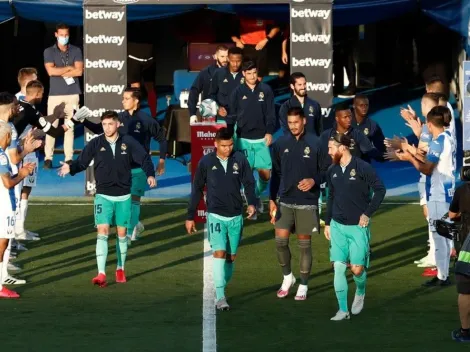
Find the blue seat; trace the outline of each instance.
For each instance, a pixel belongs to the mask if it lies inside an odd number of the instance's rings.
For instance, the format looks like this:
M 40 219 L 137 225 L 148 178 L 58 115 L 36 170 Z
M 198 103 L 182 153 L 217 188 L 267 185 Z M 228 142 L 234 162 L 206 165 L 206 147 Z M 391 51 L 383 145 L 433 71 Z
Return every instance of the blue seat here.
M 179 99 L 181 91 L 190 89 L 197 76 L 200 72 L 192 72 L 185 70 L 176 70 L 174 73 L 174 91 L 175 97 L 178 103 L 179 103 Z

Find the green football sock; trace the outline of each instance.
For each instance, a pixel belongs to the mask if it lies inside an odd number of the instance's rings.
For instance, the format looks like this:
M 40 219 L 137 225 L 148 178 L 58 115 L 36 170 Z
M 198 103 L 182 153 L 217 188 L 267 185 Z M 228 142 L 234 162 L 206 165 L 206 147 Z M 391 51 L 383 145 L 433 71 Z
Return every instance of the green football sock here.
M 347 302 L 348 292 L 348 283 L 346 277 L 346 264 L 341 262 L 334 262 L 334 287 L 340 310 L 344 312 L 348 312 L 348 306 Z
M 139 201 L 132 200 L 131 211 L 131 217 L 128 228 L 127 229 L 127 235 L 132 235 L 135 227 L 139 221 L 140 219 L 140 207 L 141 205 Z
M 267 188 L 269 183 L 269 181 L 266 181 L 260 178 L 259 177 L 256 183 L 256 196 L 258 199 Z
M 367 277 L 367 272 L 366 274 L 365 268 L 359 276 L 353 275 L 353 278 L 356 284 L 356 294 L 360 296 L 364 295 L 365 293 Z
M 233 275 L 234 266 L 234 262 L 230 262 L 226 260 L 225 263 L 225 268 L 224 266 L 225 272 L 225 282 L 227 286 Z
M 216 296 L 217 300 L 218 300 L 225 297 L 225 288 L 226 284 L 225 277 L 225 258 L 213 258 L 213 270 L 214 280 L 216 291 Z
M 116 240 L 116 249 L 117 265 L 117 269 L 123 269 L 124 271 L 124 267 L 126 259 L 128 247 L 128 241 L 126 237 L 120 238 L 122 237 L 117 237 Z
M 101 273 L 105 274 L 106 263 L 108 252 L 108 235 L 98 234 L 97 238 L 96 249 L 96 256 L 97 262 L 98 272 Z

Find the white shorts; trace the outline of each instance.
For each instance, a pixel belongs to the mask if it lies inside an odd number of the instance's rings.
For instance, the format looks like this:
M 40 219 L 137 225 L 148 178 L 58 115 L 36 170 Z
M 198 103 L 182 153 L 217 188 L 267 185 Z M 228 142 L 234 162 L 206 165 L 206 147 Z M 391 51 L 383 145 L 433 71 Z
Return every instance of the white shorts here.
M 11 239 L 15 238 L 15 227 L 16 217 L 13 211 L 6 212 L 4 211 L 0 211 L 1 214 L 0 219 L 0 239 Z
M 34 152 L 25 156 L 23 160 L 23 163 L 31 163 L 31 162 L 36 164 L 36 166 L 32 173 L 25 178 L 24 179 L 22 183 L 22 186 L 31 187 L 35 187 L 36 185 L 37 180 L 38 168 L 39 161 L 35 152 Z
M 434 221 L 442 219 L 444 215 L 448 214 L 450 205 L 449 203 L 443 202 L 429 201 L 427 204 L 428 209 L 429 227 L 430 231 L 436 232 L 436 230 L 434 226 Z
M 420 200 L 420 206 L 423 206 L 427 204 L 426 193 L 426 183 L 424 182 L 418 182 L 418 188 Z

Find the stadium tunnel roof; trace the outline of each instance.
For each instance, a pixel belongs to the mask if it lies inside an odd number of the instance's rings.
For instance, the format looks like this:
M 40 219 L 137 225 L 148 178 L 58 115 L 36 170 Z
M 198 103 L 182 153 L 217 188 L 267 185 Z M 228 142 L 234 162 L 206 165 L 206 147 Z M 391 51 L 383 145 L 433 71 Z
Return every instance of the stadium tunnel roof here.
M 454 0 L 336 0 L 333 5 L 334 13 L 334 25 L 353 25 L 377 22 L 399 16 L 419 8 L 427 15 L 446 27 L 458 32 L 466 38 L 469 32 L 470 1 Z M 15 15 L 26 19 L 47 22 L 57 22 L 58 19 L 70 25 L 83 25 L 83 0 L 0 0 L 0 23 L 15 17 Z M 128 5 L 128 20 L 131 21 L 156 19 L 169 17 L 205 8 L 220 12 L 233 13 L 248 16 L 259 16 L 280 21 L 288 21 L 288 5 L 261 5 L 252 4 L 248 5 Z

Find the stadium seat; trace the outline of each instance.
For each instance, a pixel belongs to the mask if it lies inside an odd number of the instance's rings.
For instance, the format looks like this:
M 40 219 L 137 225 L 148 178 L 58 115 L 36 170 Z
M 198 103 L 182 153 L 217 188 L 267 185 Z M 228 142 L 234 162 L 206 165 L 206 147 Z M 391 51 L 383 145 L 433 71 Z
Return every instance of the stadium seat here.
M 180 92 L 186 89 L 189 90 L 191 87 L 199 72 L 190 72 L 186 70 L 176 70 L 174 73 L 174 91 L 175 97 L 178 103 L 179 103 Z

